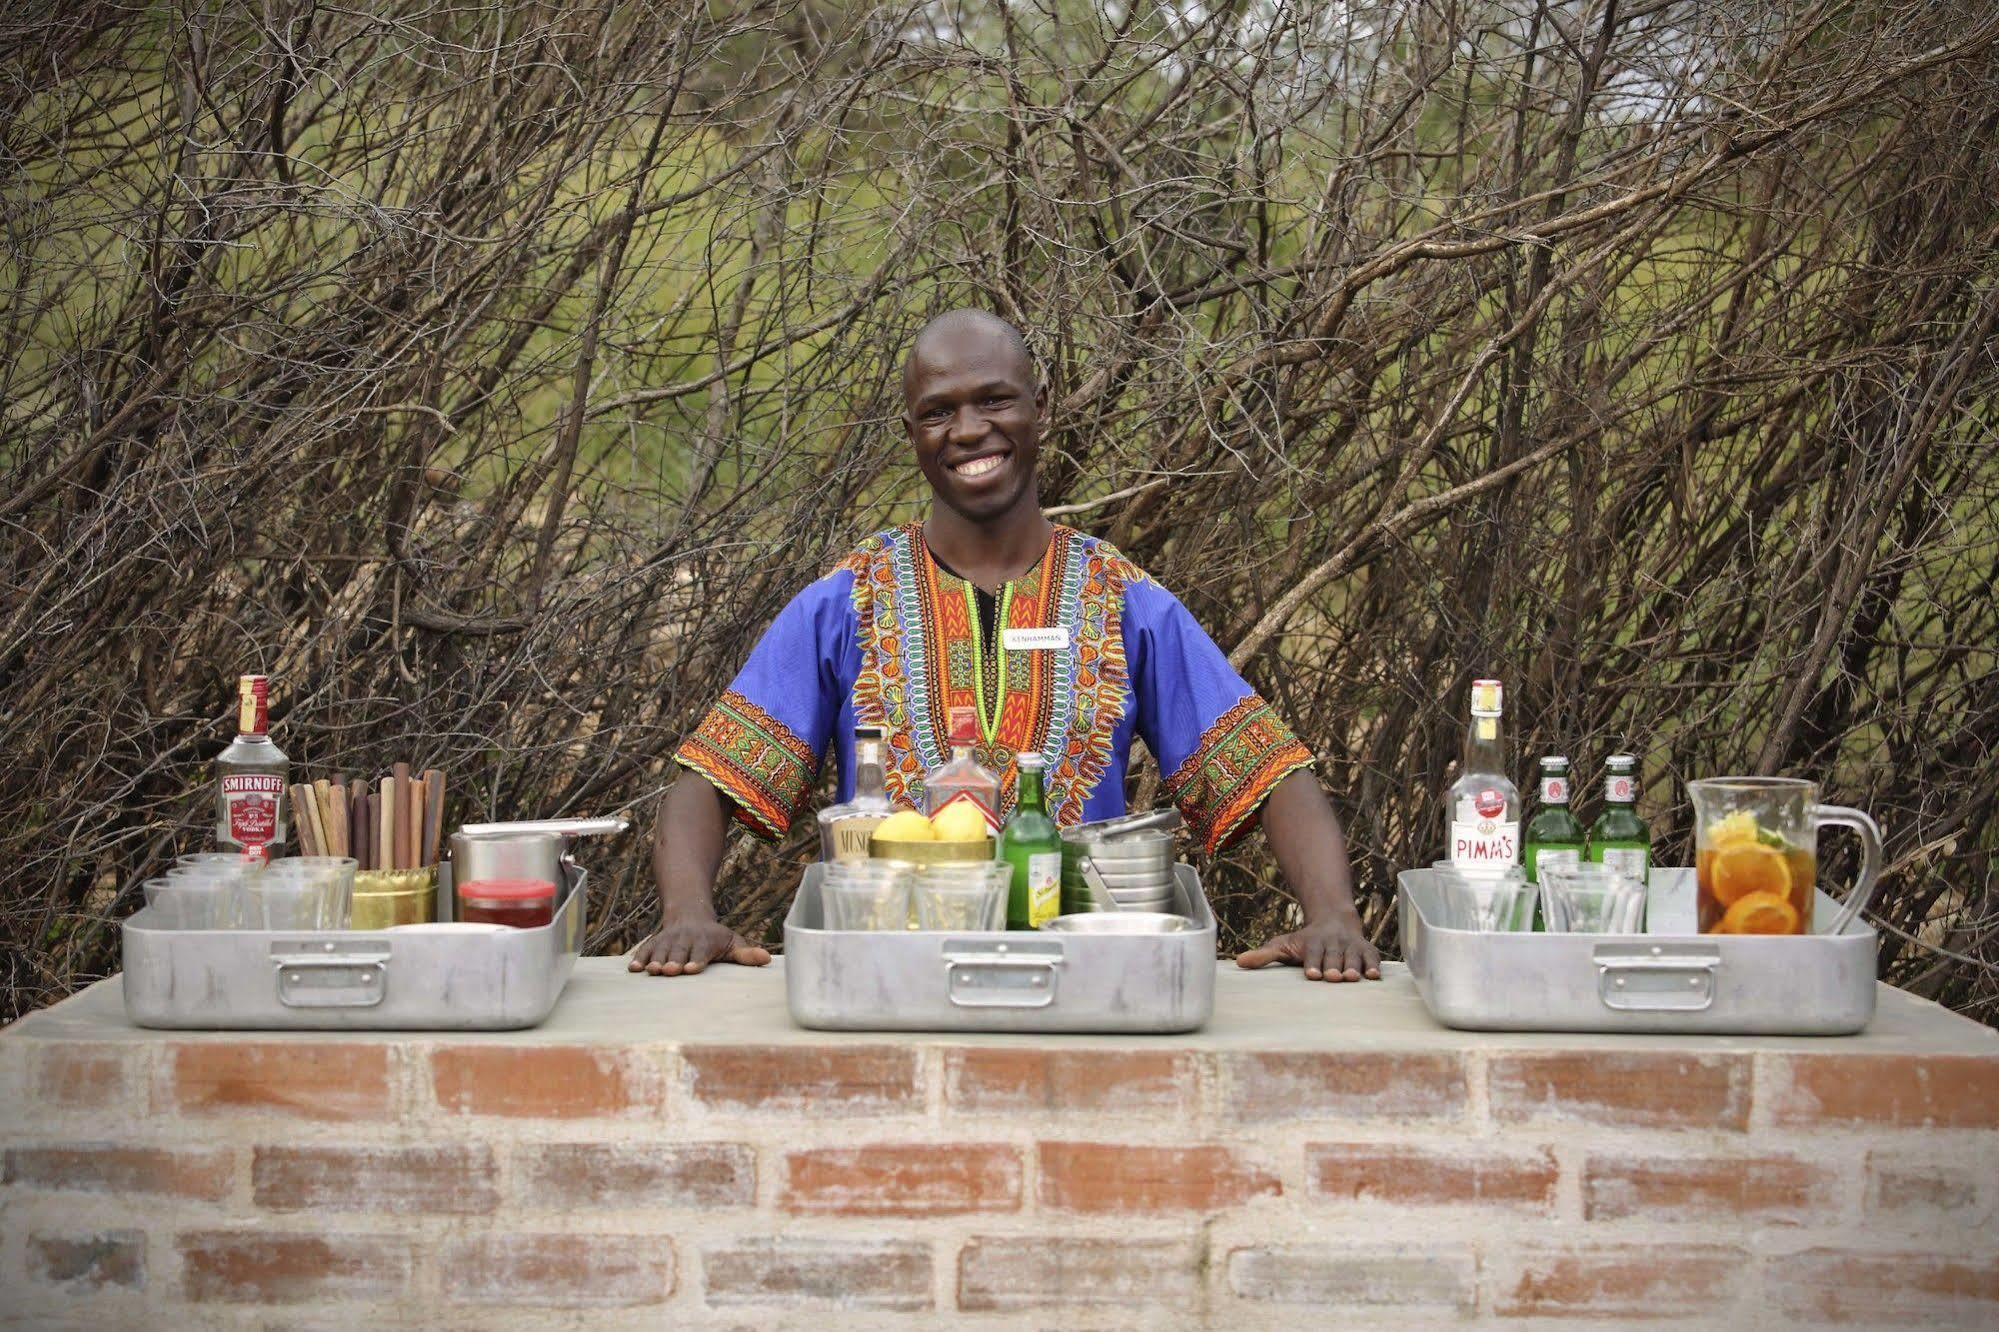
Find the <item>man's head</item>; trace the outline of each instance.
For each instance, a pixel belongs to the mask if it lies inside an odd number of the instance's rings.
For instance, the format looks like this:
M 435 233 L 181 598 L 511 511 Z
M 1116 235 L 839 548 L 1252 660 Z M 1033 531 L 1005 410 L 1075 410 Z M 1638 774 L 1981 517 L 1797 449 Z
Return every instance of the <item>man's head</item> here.
M 924 326 L 913 341 L 904 367 L 905 423 L 920 468 L 941 502 L 973 522 L 989 522 L 1024 504 L 1036 504 L 1035 473 L 1046 396 L 1023 338 L 1011 324 L 982 310 L 960 309 L 940 315 Z

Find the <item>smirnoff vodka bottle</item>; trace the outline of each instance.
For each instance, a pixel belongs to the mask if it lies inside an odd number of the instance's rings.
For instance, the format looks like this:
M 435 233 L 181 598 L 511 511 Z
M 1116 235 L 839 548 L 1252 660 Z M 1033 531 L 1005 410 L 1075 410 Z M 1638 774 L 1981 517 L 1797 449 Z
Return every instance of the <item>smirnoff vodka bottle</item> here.
M 272 858 L 287 841 L 288 825 L 285 793 L 289 769 L 288 758 L 268 738 L 269 681 L 265 675 L 244 675 L 239 678 L 239 734 L 215 760 L 218 777 L 216 839 L 219 846 L 258 859 Z
M 1499 680 L 1483 679 L 1472 682 L 1471 717 L 1461 774 L 1448 793 L 1451 816 L 1449 860 L 1470 874 L 1497 874 L 1520 863 L 1520 798 L 1516 786 L 1506 775 L 1501 737 L 1502 689 Z
M 934 818 L 954 803 L 968 802 L 980 811 L 984 819 L 988 837 L 999 832 L 1000 784 L 997 775 L 979 763 L 972 753 L 977 737 L 976 715 L 971 708 L 952 709 L 950 734 L 951 754 L 947 761 L 926 775 L 924 786 L 926 813 Z

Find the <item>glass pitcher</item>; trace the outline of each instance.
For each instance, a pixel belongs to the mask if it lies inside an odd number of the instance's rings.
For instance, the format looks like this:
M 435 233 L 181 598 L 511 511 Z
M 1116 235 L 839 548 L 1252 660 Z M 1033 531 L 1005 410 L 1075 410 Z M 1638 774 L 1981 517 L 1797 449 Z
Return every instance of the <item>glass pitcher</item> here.
M 1723 777 L 1688 782 L 1696 819 L 1696 861 L 1699 931 L 1705 934 L 1803 934 L 1811 932 L 1817 864 L 1816 837 L 1821 824 L 1850 826 L 1861 838 L 1863 850 L 1861 871 L 1828 933 L 1837 935 L 1865 907 L 1874 889 L 1881 865 L 1880 832 L 1872 817 L 1857 809 L 1816 803 L 1817 785 L 1799 778 Z

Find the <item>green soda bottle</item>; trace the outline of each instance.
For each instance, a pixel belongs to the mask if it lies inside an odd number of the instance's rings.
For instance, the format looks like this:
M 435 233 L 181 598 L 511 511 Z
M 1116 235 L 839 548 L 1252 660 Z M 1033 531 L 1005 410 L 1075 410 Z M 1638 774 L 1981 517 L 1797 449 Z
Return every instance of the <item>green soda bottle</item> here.
M 1587 855 L 1589 862 L 1604 864 L 1649 887 L 1651 840 L 1649 830 L 1636 811 L 1637 759 L 1629 755 L 1614 755 L 1606 760 L 1605 808 L 1589 829 Z
M 1566 864 L 1573 867 L 1582 861 L 1586 847 L 1586 831 L 1570 810 L 1569 759 L 1551 754 L 1540 759 L 1539 804 L 1524 828 L 1523 866 L 1529 882 L 1539 884 L 1539 866 Z
M 1057 827 L 1045 808 L 1043 757 L 1037 753 L 1018 754 L 1018 786 L 1016 806 L 1001 831 L 995 851 L 996 858 L 1010 863 L 1013 871 L 1007 909 L 1008 930 L 1036 929 L 1060 912 L 1061 853 Z

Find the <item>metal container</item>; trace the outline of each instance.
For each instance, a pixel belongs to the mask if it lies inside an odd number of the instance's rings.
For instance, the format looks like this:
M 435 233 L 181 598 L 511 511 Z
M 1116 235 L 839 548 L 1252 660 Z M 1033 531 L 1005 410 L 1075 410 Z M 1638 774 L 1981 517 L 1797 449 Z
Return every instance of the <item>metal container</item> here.
M 552 884 L 560 884 L 566 840 L 553 832 L 495 831 L 475 834 L 462 829 L 450 837 L 454 881 L 464 883 L 490 879 L 529 879 Z
M 349 930 L 367 930 L 430 922 L 437 919 L 439 866 L 432 865 L 419 869 L 363 871 L 356 874 L 348 926 Z
M 1210 1018 L 1214 1004 L 1216 924 L 1192 867 L 1176 869 L 1176 906 L 1191 927 L 1172 934 L 1084 934 L 1017 931 L 953 932 L 899 931 L 834 931 L 826 928 L 820 888 L 823 866 L 810 866 L 785 922 L 785 980 L 790 1014 L 799 1025 L 810 1029 L 1044 1032 L 1175 1032 L 1195 1030 Z
M 1772 936 L 1701 935 L 1695 932 L 1694 873 L 1689 868 L 1653 868 L 1645 934 L 1624 935 L 1465 931 L 1441 927 L 1440 896 L 1428 869 L 1402 871 L 1398 885 L 1401 949 L 1428 1012 L 1446 1026 L 1472 1030 L 1750 1034 L 1849 1034 L 1864 1029 L 1874 1013 L 1878 934 L 1856 919 L 1840 935 Z M 1815 920 L 1835 920 L 1840 905 L 1820 890 L 1815 900 Z
M 436 1030 L 508 1030 L 535 1026 L 547 1017 L 565 986 L 583 943 L 587 901 L 585 874 L 572 867 L 564 872 L 563 894 L 552 925 L 531 929 L 440 923 L 371 930 L 288 932 L 235 930 L 199 931 L 153 928 L 148 908 L 123 922 L 123 997 L 128 1016 L 138 1026 L 185 1029 Z
M 1153 911 L 1123 911 L 1115 913 L 1088 913 L 1055 917 L 1040 927 L 1045 931 L 1090 935 L 1143 935 L 1176 934 L 1192 929 L 1194 924 L 1186 917 L 1172 913 Z

